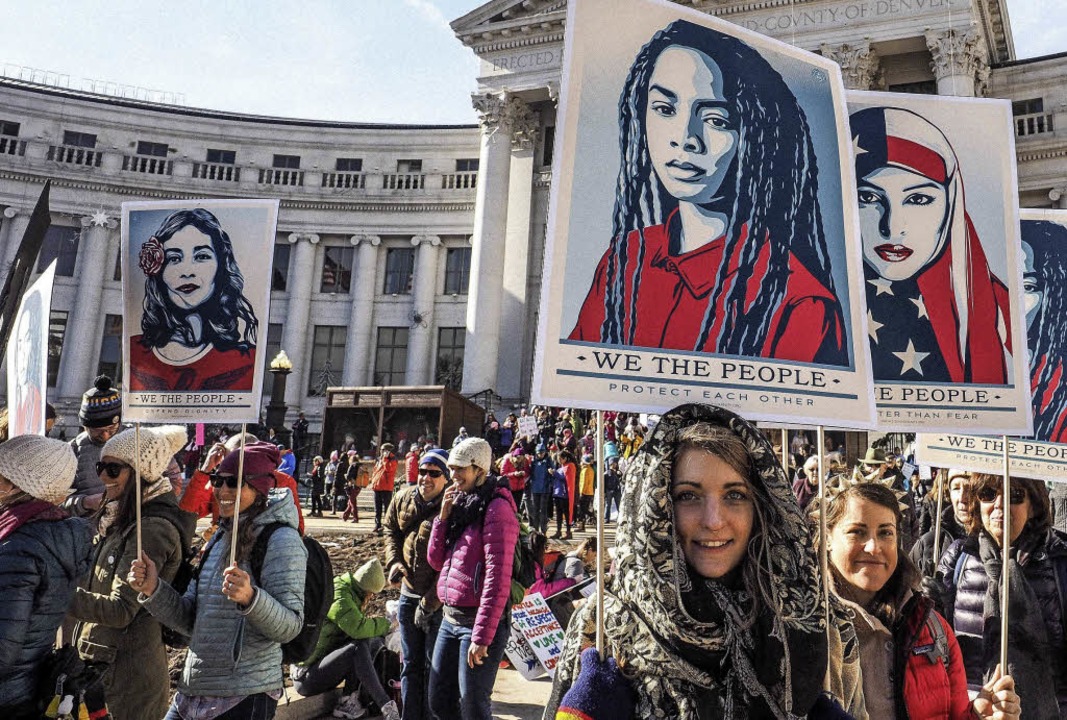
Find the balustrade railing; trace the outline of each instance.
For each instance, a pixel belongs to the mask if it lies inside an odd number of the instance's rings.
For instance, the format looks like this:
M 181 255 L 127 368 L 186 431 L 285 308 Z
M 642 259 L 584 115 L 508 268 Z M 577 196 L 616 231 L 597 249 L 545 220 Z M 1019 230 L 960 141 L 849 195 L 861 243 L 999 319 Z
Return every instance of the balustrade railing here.
M 88 167 L 99 167 L 101 162 L 101 153 L 93 149 L 81 147 L 58 145 L 50 145 L 47 156 L 48 160 L 65 164 L 76 165 Z
M 1014 117 L 1016 128 L 1016 133 L 1018 137 L 1025 137 L 1042 134 L 1051 133 L 1054 131 L 1053 115 L 1050 113 L 1033 113 L 1035 114 L 1019 115 Z
M 145 174 L 166 175 L 171 175 L 173 168 L 173 162 L 168 159 L 135 155 L 124 155 L 122 169 L 129 172 L 136 172 Z

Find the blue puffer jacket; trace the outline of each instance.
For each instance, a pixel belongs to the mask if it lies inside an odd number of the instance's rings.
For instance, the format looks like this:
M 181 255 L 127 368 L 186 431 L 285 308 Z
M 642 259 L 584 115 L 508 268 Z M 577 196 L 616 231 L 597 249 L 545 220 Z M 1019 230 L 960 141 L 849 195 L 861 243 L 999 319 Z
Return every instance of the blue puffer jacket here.
M 956 633 L 967 670 L 968 683 L 973 689 L 981 685 L 983 673 L 987 670 L 985 658 L 989 655 L 986 640 L 989 632 L 983 613 L 989 577 L 985 567 L 979 557 L 978 538 L 969 536 L 951 544 L 939 563 L 938 572 L 945 586 L 941 601 L 945 616 Z M 1057 696 L 1062 712 L 1067 712 L 1067 639 L 1064 615 L 1056 574 L 1058 565 L 1061 572 L 1067 572 L 1067 543 L 1051 531 L 1046 540 L 1019 559 L 1027 581 L 1037 600 L 1052 657 L 1042 659 L 1046 663 L 1051 663 L 1057 686 Z
M 533 494 L 547 494 L 551 492 L 552 477 L 556 466 L 553 460 L 546 455 L 544 457 L 536 456 L 532 464 L 531 473 L 530 492 Z
M 184 597 L 163 581 L 151 597 L 139 596 L 140 602 L 165 624 L 190 637 L 188 656 L 177 688 L 186 696 L 239 697 L 281 689 L 283 685 L 281 644 L 294 638 L 302 628 L 307 553 L 297 530 L 298 517 L 292 498 L 286 493 L 272 493 L 266 510 L 251 522 L 258 527 L 280 522 L 288 525 L 271 534 L 260 578 L 252 578 L 257 588 L 255 599 L 244 611 L 221 593 L 223 573 L 229 562 L 230 532 L 221 528 L 202 564 L 199 578 L 191 583 Z M 247 559 L 238 564 L 243 571 L 251 573 L 250 563 Z
M 0 706 L 13 705 L 34 698 L 41 661 L 54 644 L 56 634 L 80 580 L 91 568 L 92 530 L 88 521 L 79 517 L 62 520 L 42 520 L 25 524 L 0 543 L 0 685 Z

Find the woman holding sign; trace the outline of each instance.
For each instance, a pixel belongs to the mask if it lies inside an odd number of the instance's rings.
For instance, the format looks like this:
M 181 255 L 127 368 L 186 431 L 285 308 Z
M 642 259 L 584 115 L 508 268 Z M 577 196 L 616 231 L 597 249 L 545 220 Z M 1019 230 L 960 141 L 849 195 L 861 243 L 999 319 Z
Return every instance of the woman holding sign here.
M 842 605 L 832 602 L 830 633 L 825 626 L 817 560 L 806 523 L 770 443 L 752 424 L 728 411 L 704 405 L 684 405 L 665 413 L 628 469 L 616 541 L 616 572 L 604 600 L 605 662 L 600 661 L 594 643 L 596 603 L 585 603 L 569 624 L 545 718 L 786 718 L 845 717 L 821 691 L 828 676 L 832 692 L 855 718 L 865 718 L 855 634 Z
M 847 363 L 843 314 L 832 280 L 817 190 L 818 169 L 805 113 L 783 78 L 760 53 L 738 39 L 680 19 L 656 34 L 641 50 L 630 69 L 619 104 L 621 158 L 611 242 L 600 263 L 569 339 L 621 345 L 720 353 L 842 365 Z
M 216 217 L 206 209 L 199 208 L 172 213 L 141 247 L 138 260 L 146 279 L 141 323 L 142 334 L 130 338 L 131 375 L 130 383 L 132 391 L 215 390 L 251 391 L 253 382 L 258 321 L 251 304 L 244 295 L 244 277 L 236 262 L 231 240 Z
M 828 548 L 833 589 L 853 614 L 853 623 L 859 639 L 865 702 L 871 718 L 942 718 L 953 720 L 996 717 L 1004 720 L 1019 719 L 1019 699 L 1014 690 L 1014 680 L 997 672 L 985 683 L 973 704 L 968 697 L 966 670 L 957 639 L 947 621 L 934 610 L 932 602 L 918 592 L 920 573 L 903 552 L 901 530 L 903 515 L 896 492 L 877 482 L 861 482 L 848 487 L 834 497 L 827 508 Z
M 1064 624 L 1064 604 L 1067 600 L 1067 543 L 1050 530 L 1051 516 L 1047 489 L 1040 481 L 1012 478 L 1008 503 L 1002 497 L 1002 477 L 978 474 L 974 476 L 967 537 L 952 544 L 942 558 L 937 572 L 942 583 L 939 600 L 945 616 L 956 633 L 967 671 L 967 680 L 972 691 L 979 691 L 998 663 L 1000 645 L 1001 569 L 1004 512 L 1010 512 L 1011 548 L 1012 559 L 1009 569 L 1009 618 L 1008 659 L 1027 720 L 1054 720 L 1067 714 L 1067 631 Z

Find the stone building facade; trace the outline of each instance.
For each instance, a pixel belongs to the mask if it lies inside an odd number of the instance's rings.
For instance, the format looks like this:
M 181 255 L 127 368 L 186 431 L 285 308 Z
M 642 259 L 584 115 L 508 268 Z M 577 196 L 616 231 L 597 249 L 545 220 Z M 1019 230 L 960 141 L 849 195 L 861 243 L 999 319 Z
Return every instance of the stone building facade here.
M 44 180 L 52 179 L 53 225 L 44 254 L 60 261 L 53 306 L 49 394 L 69 427 L 76 424 L 77 401 L 98 372 L 120 370 L 121 286 L 118 273 L 119 205 L 123 200 L 194 197 L 278 197 L 281 203 L 269 326 L 263 334 L 264 362 L 284 348 L 295 366 L 285 394 L 291 415 L 302 409 L 317 427 L 325 385 L 448 383 L 470 394 L 490 389 L 507 399 L 528 398 L 534 350 L 566 14 L 566 0 L 492 0 L 452 23 L 453 31 L 481 60 L 476 94 L 477 126 L 368 125 L 252 116 L 132 101 L 0 79 L 0 268 L 10 262 Z M 1016 61 L 1005 0 L 686 0 L 684 4 L 837 60 L 850 88 L 1009 98 L 1014 104 L 1021 204 L 1025 207 L 1067 207 L 1067 55 Z

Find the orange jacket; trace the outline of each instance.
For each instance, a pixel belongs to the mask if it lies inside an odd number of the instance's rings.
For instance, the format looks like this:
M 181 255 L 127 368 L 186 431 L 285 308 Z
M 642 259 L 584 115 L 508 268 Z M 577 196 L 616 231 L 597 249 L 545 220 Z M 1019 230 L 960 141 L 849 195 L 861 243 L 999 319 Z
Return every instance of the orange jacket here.
M 375 491 L 384 491 L 393 492 L 398 463 L 395 454 L 388 453 L 379 459 L 374 468 L 371 481 L 371 489 Z

